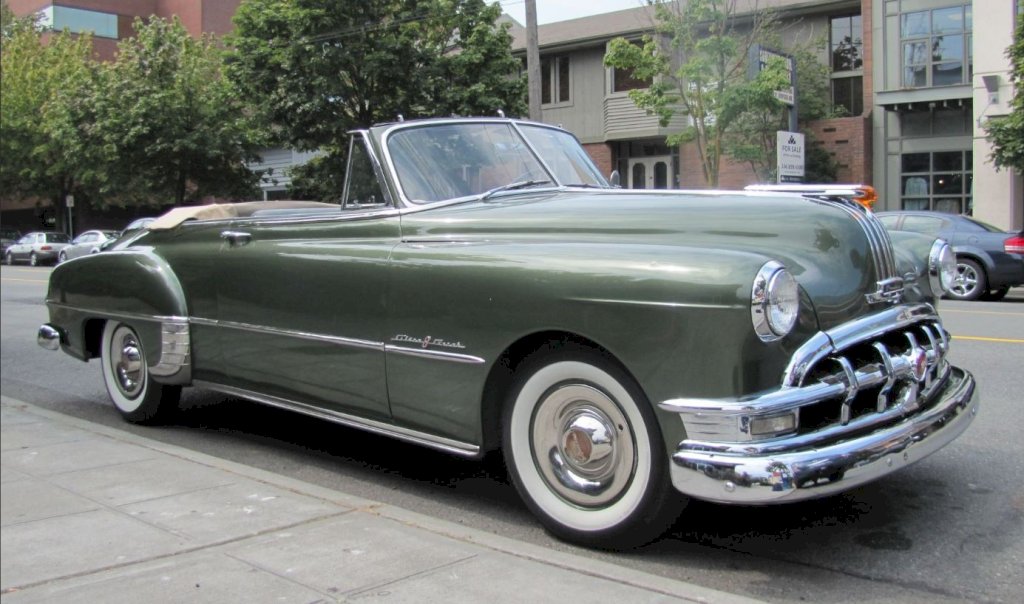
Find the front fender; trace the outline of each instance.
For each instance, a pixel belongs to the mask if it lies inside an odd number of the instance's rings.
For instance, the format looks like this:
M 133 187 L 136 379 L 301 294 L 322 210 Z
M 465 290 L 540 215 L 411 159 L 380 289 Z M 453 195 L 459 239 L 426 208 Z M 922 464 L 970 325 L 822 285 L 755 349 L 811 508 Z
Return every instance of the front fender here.
M 490 369 L 512 345 L 541 332 L 574 334 L 600 345 L 624 365 L 652 401 L 681 396 L 729 396 L 777 385 L 789 355 L 818 327 L 806 296 L 802 323 L 791 336 L 774 343 L 761 342 L 752 329 L 750 310 L 751 289 L 755 273 L 771 258 L 761 254 L 681 246 L 595 243 L 482 242 L 470 243 L 426 242 L 399 246 L 393 253 L 390 272 L 388 344 L 406 347 L 408 342 L 441 341 L 445 351 L 479 359 L 481 364 L 441 362 L 420 356 L 388 354 L 388 388 L 395 419 L 446 434 L 464 436 L 468 426 L 480 426 L 480 404 Z M 446 401 L 442 409 L 428 409 L 424 401 Z
M 180 282 L 167 263 L 148 249 L 107 252 L 81 257 L 58 265 L 51 274 L 46 301 L 50 315 L 50 323 L 61 332 L 61 348 L 70 355 L 85 360 L 99 356 L 99 335 L 103 321 L 114 319 L 130 324 L 138 333 L 146 350 L 156 352 L 146 356 L 154 379 L 167 383 L 186 383 L 188 379 L 188 309 Z

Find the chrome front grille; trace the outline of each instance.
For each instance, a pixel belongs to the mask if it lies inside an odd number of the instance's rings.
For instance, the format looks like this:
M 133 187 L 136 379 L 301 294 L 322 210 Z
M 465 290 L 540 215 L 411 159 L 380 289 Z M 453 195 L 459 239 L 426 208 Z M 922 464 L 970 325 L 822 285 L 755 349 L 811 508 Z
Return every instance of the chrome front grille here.
M 948 337 L 934 308 L 927 304 L 902 304 L 868 315 L 814 335 L 795 352 L 783 374 L 780 386 L 774 390 L 732 398 L 680 398 L 663 401 L 658 406 L 664 410 L 678 413 L 685 426 L 689 440 L 714 449 L 721 443 L 769 442 L 776 436 L 799 440 L 804 446 L 815 446 L 875 429 L 881 425 L 894 423 L 931 405 L 950 374 L 950 367 L 946 359 L 949 348 Z M 752 425 L 790 414 L 797 414 L 796 430 L 774 435 L 755 434 Z
M 821 359 L 807 373 L 803 384 L 822 384 L 830 396 L 799 408 L 799 433 L 812 433 L 831 426 L 845 426 L 874 418 L 871 424 L 911 413 L 926 405 L 946 378 L 949 368 L 946 358 L 950 343 L 942 326 L 937 320 L 926 320 L 852 344 Z

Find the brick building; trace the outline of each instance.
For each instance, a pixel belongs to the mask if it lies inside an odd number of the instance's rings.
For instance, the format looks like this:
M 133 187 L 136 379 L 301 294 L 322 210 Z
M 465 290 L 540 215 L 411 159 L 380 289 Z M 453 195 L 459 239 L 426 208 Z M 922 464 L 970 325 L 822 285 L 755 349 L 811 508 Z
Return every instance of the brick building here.
M 156 16 L 166 18 L 177 16 L 190 34 L 197 37 L 205 32 L 220 35 L 227 33 L 232 29 L 232 18 L 242 0 L 58 0 L 8 0 L 8 5 L 14 14 L 20 16 L 38 14 L 42 25 L 58 30 L 67 29 L 73 33 L 91 32 L 93 36 L 93 45 L 98 57 L 103 60 L 115 57 L 118 40 L 133 36 L 132 24 L 135 19 Z

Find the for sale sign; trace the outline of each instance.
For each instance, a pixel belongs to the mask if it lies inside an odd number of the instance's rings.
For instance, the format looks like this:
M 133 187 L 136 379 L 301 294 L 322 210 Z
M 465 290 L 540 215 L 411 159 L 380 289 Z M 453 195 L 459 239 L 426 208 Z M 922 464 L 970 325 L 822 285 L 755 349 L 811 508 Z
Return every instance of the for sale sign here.
M 804 148 L 804 135 L 796 132 L 777 131 L 777 173 L 779 182 L 800 182 L 805 174 L 804 165 L 805 159 Z

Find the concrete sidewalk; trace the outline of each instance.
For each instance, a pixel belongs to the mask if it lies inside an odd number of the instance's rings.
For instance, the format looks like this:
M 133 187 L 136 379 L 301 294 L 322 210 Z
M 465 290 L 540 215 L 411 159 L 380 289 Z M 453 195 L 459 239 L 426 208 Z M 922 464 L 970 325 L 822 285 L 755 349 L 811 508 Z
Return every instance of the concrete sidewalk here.
M 0 589 L 4 603 L 55 601 L 98 602 L 329 602 L 368 599 L 386 602 L 697 602 L 746 603 L 754 600 L 527 544 L 144 438 L 45 410 L 7 397 L 0 397 L 0 481 Z

